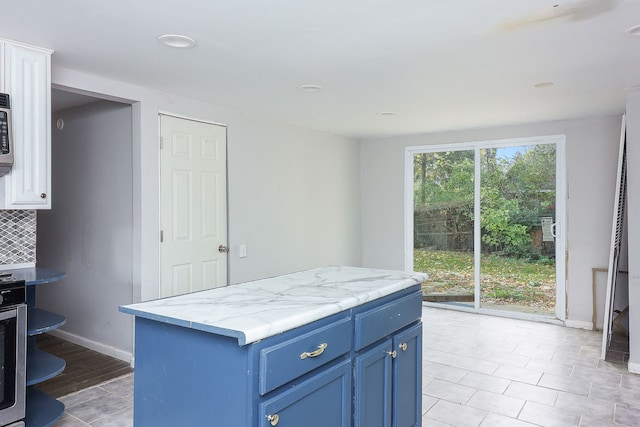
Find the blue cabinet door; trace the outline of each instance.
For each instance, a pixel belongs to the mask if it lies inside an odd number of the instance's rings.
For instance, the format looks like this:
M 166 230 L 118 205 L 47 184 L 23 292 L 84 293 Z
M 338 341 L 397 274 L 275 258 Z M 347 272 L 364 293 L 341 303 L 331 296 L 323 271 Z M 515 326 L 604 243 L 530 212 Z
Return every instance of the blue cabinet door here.
M 290 388 L 259 405 L 259 414 L 258 427 L 265 427 L 277 426 L 282 427 L 351 427 L 351 388 L 352 366 L 350 360 L 346 360 L 299 384 Z
M 392 340 L 386 340 L 367 351 L 355 357 L 355 408 L 354 427 L 391 427 L 392 360 L 391 355 Z
M 422 323 L 419 323 L 393 337 L 393 348 L 396 352 L 393 367 L 393 427 L 421 427 L 421 405 L 422 345 Z

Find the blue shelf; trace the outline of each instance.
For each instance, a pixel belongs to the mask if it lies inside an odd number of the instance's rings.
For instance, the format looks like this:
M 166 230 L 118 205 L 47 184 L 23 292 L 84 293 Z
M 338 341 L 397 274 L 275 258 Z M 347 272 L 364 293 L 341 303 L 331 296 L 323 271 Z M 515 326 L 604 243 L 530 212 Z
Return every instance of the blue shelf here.
M 26 298 L 28 307 L 27 320 L 27 373 L 26 383 L 27 387 L 26 400 L 26 427 L 49 427 L 56 423 L 62 416 L 65 408 L 64 404 L 54 398 L 43 393 L 32 386 L 54 377 L 61 373 L 66 367 L 66 361 L 36 348 L 36 335 L 56 329 L 66 324 L 66 317 L 36 308 L 36 285 L 40 285 L 60 281 L 66 277 L 66 273 L 40 268 L 25 268 L 11 271 L 15 278 L 26 280 L 27 292 Z
M 62 417 L 65 408 L 64 404 L 32 387 L 27 389 L 26 412 L 26 420 L 25 418 L 26 427 L 47 427 L 52 425 Z
M 29 268 L 13 269 L 10 271 L 15 278 L 19 280 L 25 280 L 27 286 L 37 285 L 55 282 L 63 279 L 66 277 L 66 273 L 56 271 L 43 268 L 33 267 Z
M 28 336 L 33 336 L 53 330 L 63 326 L 66 322 L 66 318 L 61 315 L 36 308 L 29 308 L 27 318 L 27 332 Z
M 28 352 L 27 359 L 27 386 L 34 385 L 54 377 L 63 371 L 66 365 L 65 360 L 38 349 L 33 349 Z

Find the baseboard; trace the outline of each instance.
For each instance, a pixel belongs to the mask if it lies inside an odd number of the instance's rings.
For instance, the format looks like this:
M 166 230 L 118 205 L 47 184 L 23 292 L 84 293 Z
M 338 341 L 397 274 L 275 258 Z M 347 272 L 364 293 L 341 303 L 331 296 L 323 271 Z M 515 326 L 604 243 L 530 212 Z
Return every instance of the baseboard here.
M 640 363 L 633 362 L 629 361 L 628 364 L 628 371 L 631 372 L 629 373 L 640 374 Z
M 578 329 L 593 330 L 593 323 L 588 321 L 572 320 L 567 319 L 566 321 L 565 319 L 565 326 Z
M 47 333 L 73 343 L 112 357 L 119 359 L 128 363 L 133 367 L 133 354 L 104 344 L 75 335 L 60 329 L 56 329 Z

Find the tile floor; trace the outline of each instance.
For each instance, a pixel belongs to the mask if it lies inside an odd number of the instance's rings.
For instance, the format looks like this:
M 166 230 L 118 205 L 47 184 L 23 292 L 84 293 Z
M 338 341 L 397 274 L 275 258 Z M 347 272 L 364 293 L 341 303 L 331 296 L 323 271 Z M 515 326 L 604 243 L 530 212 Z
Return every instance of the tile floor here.
M 626 365 L 599 361 L 601 333 L 567 328 L 559 326 L 430 308 L 423 308 L 423 320 L 425 324 L 423 367 L 423 426 L 490 427 L 574 426 L 587 427 L 640 426 L 640 376 L 627 373 Z M 66 412 L 56 427 L 123 427 L 132 426 L 132 374 L 64 397 Z
M 430 308 L 423 308 L 423 320 L 425 327 L 423 347 L 423 427 L 438 426 L 476 427 L 503 426 L 524 427 L 529 426 L 570 427 L 640 426 L 640 376 L 627 373 L 626 364 L 605 362 L 599 359 L 601 346 L 602 332 L 579 330 L 555 325 L 516 320 Z
M 133 374 L 128 374 L 114 380 L 70 394 L 59 399 L 65 404 L 65 413 L 59 422 L 54 427 L 133 427 Z

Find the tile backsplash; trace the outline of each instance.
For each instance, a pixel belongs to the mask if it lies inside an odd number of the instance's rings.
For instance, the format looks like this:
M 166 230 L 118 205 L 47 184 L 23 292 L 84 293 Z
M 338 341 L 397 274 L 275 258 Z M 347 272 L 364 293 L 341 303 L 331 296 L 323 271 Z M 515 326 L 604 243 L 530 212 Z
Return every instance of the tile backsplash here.
M 36 220 L 37 216 L 35 210 L 0 210 L 0 265 L 7 264 L 11 264 L 36 263 Z

